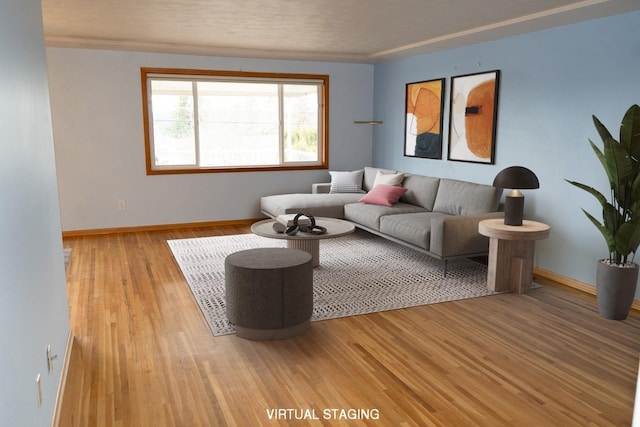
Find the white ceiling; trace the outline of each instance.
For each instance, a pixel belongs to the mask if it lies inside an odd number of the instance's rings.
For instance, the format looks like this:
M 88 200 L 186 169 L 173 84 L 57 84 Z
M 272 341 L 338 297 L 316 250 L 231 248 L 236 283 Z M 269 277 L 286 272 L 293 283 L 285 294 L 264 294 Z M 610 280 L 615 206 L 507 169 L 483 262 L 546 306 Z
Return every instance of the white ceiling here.
M 640 9 L 640 0 L 324 0 L 42 0 L 45 37 L 48 46 L 74 47 L 266 58 L 373 63 L 426 53 Z

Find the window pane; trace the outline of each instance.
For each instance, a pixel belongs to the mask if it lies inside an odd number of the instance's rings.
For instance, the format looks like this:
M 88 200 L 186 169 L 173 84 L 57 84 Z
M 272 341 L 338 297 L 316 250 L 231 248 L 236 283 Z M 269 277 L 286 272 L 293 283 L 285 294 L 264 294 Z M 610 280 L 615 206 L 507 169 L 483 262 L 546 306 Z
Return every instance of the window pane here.
M 193 112 L 193 102 L 192 83 L 189 81 L 151 80 L 152 102 L 153 130 L 154 164 L 159 166 L 196 165 L 196 151 Z
M 284 117 L 284 162 L 317 162 L 319 158 L 318 142 L 319 98 L 318 85 L 283 85 Z
M 279 129 L 278 84 L 223 82 L 198 82 L 198 100 L 200 155 L 201 166 L 208 167 L 266 165 L 279 165 Z

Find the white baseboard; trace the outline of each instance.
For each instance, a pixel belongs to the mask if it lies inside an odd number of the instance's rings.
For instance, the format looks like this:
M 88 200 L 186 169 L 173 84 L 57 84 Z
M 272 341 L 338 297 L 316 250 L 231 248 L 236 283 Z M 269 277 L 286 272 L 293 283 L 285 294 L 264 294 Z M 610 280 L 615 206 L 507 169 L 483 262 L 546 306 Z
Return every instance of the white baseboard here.
M 75 338 L 70 330 L 68 337 L 63 362 L 61 375 L 57 393 L 51 425 L 53 427 L 58 427 L 60 420 L 60 413 L 64 395 L 64 392 L 66 388 L 66 381 L 72 356 L 73 349 L 75 344 Z

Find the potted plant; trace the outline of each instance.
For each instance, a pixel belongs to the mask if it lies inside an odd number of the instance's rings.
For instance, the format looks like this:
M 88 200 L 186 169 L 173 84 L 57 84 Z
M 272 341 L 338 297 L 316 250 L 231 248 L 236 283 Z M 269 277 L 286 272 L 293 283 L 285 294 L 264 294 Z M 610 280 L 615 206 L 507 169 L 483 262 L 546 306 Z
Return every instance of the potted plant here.
M 615 140 L 605 126 L 593 115 L 593 121 L 605 147 L 602 151 L 589 139 L 590 144 L 607 174 L 611 191 L 610 202 L 603 194 L 591 187 L 574 181 L 566 180 L 571 184 L 593 195 L 602 205 L 602 222 L 583 209 L 586 215 L 602 234 L 608 247 L 609 257 L 598 261 L 596 284 L 596 290 L 598 309 L 601 316 L 609 319 L 622 320 L 626 318 L 634 299 L 638 275 L 638 265 L 634 261 L 635 252 L 640 244 L 640 107 L 634 104 L 626 112 L 621 123 L 619 141 Z

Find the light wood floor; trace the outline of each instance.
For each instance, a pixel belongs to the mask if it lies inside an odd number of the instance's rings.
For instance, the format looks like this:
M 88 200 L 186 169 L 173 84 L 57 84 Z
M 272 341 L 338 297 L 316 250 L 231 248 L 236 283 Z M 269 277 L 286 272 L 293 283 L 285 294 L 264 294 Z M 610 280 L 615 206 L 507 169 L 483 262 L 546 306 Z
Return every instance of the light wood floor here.
M 623 322 L 603 320 L 597 314 L 594 298 L 570 289 L 546 285 L 525 295 L 507 294 L 313 323 L 308 333 L 292 339 L 273 342 L 251 342 L 233 336 L 213 337 L 165 242 L 170 239 L 248 232 L 247 228 L 220 227 L 65 238 L 65 247 L 74 248 L 67 271 L 71 325 L 76 341 L 61 412 L 61 426 L 259 426 L 264 425 L 473 426 L 630 426 L 640 350 L 640 314 L 634 313 Z M 320 418 L 301 422 L 269 421 L 269 410 L 286 410 L 287 416 L 304 415 Z M 355 414 L 379 419 L 342 421 L 336 418 Z

